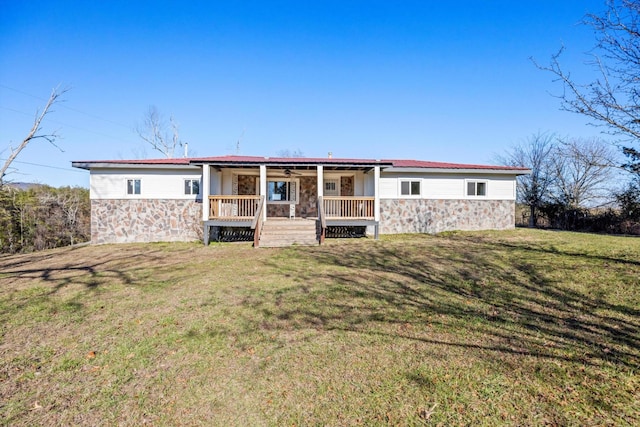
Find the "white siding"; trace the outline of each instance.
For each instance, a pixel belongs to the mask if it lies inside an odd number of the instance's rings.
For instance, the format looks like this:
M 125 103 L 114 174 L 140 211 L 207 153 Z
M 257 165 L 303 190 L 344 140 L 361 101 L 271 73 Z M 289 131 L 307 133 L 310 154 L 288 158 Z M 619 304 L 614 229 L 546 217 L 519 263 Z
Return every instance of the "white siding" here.
M 371 171 L 367 173 L 362 175 L 363 177 L 363 195 L 368 196 L 373 196 L 375 193 L 374 173 L 375 172 Z
M 229 169 L 223 169 L 221 173 L 221 186 L 222 190 L 221 194 L 229 195 L 233 195 L 233 172 Z
M 365 185 L 366 175 L 363 174 L 363 172 L 357 171 L 354 175 L 354 196 L 364 196 L 365 194 Z
M 516 181 L 514 177 L 497 177 L 492 179 L 490 185 L 490 190 L 492 198 L 497 199 L 515 200 L 516 196 Z
M 211 168 L 210 179 L 210 194 L 221 194 L 222 188 L 222 172 L 215 169 Z
M 195 199 L 194 195 L 184 195 L 185 179 L 201 179 L 201 172 L 200 168 L 195 167 L 191 169 L 95 169 L 90 172 L 90 198 L 96 200 L 119 199 Z M 127 194 L 127 179 L 141 179 L 141 194 L 137 195 Z
M 393 178 L 381 177 L 380 180 L 379 190 L 381 199 L 394 198 L 398 198 L 398 182 L 397 178 Z
M 515 200 L 516 177 L 512 175 L 468 174 L 428 174 L 408 173 L 404 174 L 398 173 L 383 173 L 380 180 L 380 199 L 412 198 L 453 200 L 458 199 Z M 421 181 L 421 195 L 417 197 L 400 196 L 400 184 L 402 180 Z M 487 183 L 487 196 L 469 197 L 466 193 L 466 182 L 471 181 L 482 181 Z
M 423 180 L 422 189 L 423 198 L 430 199 L 459 199 L 465 197 L 465 180 L 458 177 L 431 177 Z

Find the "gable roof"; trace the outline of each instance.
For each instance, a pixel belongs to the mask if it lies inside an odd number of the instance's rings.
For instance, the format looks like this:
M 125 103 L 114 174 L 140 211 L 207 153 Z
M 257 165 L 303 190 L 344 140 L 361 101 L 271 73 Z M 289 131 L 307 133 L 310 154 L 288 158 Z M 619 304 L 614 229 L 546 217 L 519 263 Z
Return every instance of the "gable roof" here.
M 73 161 L 71 166 L 84 169 L 101 168 L 171 166 L 179 167 L 198 166 L 205 164 L 224 167 L 232 167 L 255 166 L 264 164 L 268 166 L 313 167 L 320 165 L 331 167 L 345 168 L 347 167 L 364 169 L 379 166 L 384 169 L 390 169 L 398 171 L 422 171 L 426 170 L 439 171 L 482 171 L 487 172 L 492 171 L 504 173 L 526 174 L 531 172 L 528 168 L 507 166 L 481 165 L 414 160 L 372 159 L 323 158 L 293 157 L 295 158 L 251 156 L 226 155 L 222 156 L 190 158 L 141 159 L 135 160 L 103 160 Z

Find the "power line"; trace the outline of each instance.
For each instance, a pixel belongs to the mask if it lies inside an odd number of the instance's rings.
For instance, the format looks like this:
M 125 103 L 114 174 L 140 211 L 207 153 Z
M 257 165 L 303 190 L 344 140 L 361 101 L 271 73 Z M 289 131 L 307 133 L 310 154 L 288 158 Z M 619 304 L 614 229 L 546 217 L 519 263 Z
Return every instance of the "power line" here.
M 58 103 L 57 105 L 68 110 L 85 115 L 85 116 L 89 117 L 119 126 L 130 129 L 131 127 L 100 116 L 90 113 L 71 107 L 66 106 L 62 103 Z M 0 87 L 6 89 L 31 97 L 38 100 L 46 102 L 48 100 L 43 98 L 26 92 L 18 89 L 7 86 L 3 84 L 0 84 Z
M 124 140 L 120 138 L 98 132 L 83 128 L 72 125 L 62 122 L 51 119 L 47 119 L 47 121 L 53 123 L 57 124 L 74 129 L 90 133 L 108 138 L 129 144 L 133 144 L 132 142 Z M 32 116 L 32 114 L 14 109 L 2 106 L 0 106 L 0 109 L 2 109 L 16 113 L 28 116 Z
M 83 171 L 76 169 L 59 167 L 34 163 L 15 160 L 11 163 L 18 163 L 28 165 L 41 167 L 60 170 L 69 171 L 80 173 L 85 173 L 85 171 Z M 0 161 L 5 161 L 8 159 L 0 159 Z

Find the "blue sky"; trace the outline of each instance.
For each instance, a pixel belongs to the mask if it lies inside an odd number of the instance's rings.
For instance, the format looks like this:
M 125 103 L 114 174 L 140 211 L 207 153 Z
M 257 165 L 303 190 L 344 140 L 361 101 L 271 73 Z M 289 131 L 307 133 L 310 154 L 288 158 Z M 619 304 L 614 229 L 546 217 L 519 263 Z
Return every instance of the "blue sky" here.
M 71 161 L 162 156 L 145 147 L 133 130 L 151 104 L 176 119 L 192 153 L 199 156 L 236 154 L 239 139 L 239 154 L 275 156 L 281 150 L 299 150 L 307 157 L 325 157 L 329 151 L 336 157 L 415 159 L 467 163 L 491 163 L 494 156 L 539 130 L 566 136 L 585 137 L 600 135 L 600 129 L 588 126 L 585 118 L 558 110 L 561 87 L 531 63 L 530 56 L 544 64 L 564 44 L 566 51 L 561 62 L 580 80 L 591 77 L 584 63 L 594 42 L 592 30 L 579 24 L 585 13 L 604 10 L 604 0 L 474 1 L 220 1 L 185 2 L 139 1 L 42 1 L 0 0 L 0 159 L 6 159 L 9 145 L 17 145 L 28 133 L 36 110 L 42 107 L 53 86 L 72 88 L 42 126 L 44 131 L 57 131 L 62 137 L 56 142 L 63 151 L 37 140 L 20 154 L 10 180 L 63 185 L 88 186 L 88 172 L 71 169 Z

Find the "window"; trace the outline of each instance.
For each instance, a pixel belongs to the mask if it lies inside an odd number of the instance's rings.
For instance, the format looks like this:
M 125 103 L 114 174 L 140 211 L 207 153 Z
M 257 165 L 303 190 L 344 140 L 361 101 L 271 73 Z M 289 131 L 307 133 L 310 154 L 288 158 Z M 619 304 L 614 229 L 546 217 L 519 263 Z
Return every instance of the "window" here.
M 467 181 L 467 196 L 487 196 L 487 182 L 483 181 Z
M 339 196 L 340 194 L 340 179 L 338 178 L 330 178 L 324 180 L 324 190 L 323 194 L 326 196 Z
M 268 197 L 268 201 L 273 202 L 286 202 L 288 203 L 293 202 L 297 202 L 298 198 L 297 191 L 297 182 L 294 180 L 269 180 L 267 184 Z
M 200 186 L 199 181 L 198 179 L 186 179 L 184 182 L 184 194 L 187 195 L 198 195 L 200 191 L 199 186 Z
M 127 194 L 130 195 L 137 195 L 141 194 L 141 180 L 139 179 L 127 179 Z
M 402 196 L 419 196 L 421 192 L 421 182 L 418 180 L 414 181 L 400 181 L 400 192 Z

